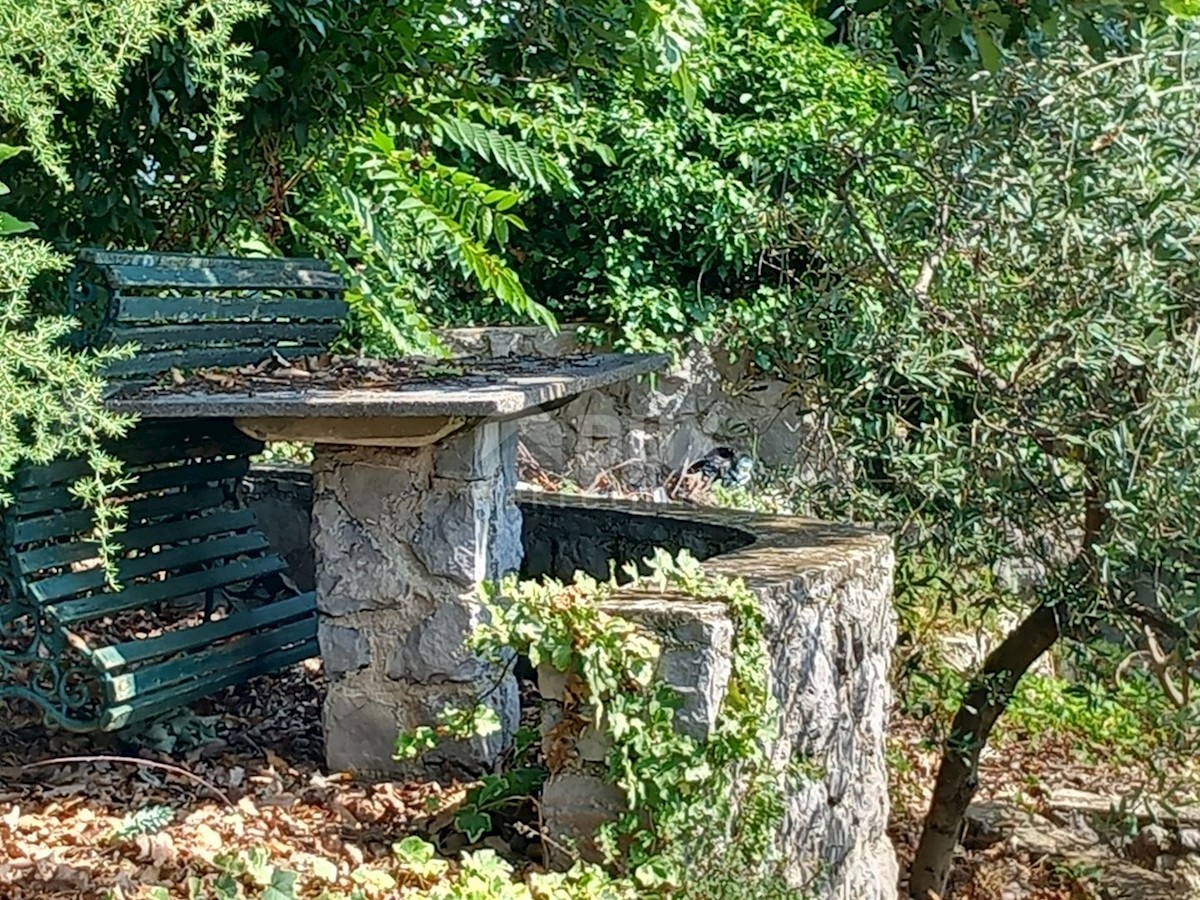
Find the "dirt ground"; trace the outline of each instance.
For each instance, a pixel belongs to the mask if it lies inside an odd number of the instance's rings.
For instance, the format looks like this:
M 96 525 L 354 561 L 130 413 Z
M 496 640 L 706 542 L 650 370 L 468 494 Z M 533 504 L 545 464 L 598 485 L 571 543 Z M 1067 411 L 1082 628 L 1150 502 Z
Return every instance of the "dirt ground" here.
M 464 784 L 361 783 L 324 773 L 319 711 L 324 682 L 317 663 L 309 663 L 278 676 L 264 678 L 198 706 L 157 737 L 161 750 L 127 746 L 114 736 L 89 737 L 50 732 L 21 710 L 12 710 L 0 732 L 0 896 L 12 900 L 93 900 L 118 887 L 123 898 L 146 896 L 147 885 L 169 885 L 172 896 L 185 896 L 185 880 L 229 847 L 265 846 L 275 862 L 301 872 L 311 871 L 320 856 L 335 862 L 345 883 L 359 866 L 389 856 L 392 843 L 413 832 L 435 838 L 447 852 L 447 826 Z M 1001 842 L 961 853 L 950 896 L 964 900 L 1061 900 L 1097 896 L 1095 875 Z M 1078 762 L 1068 746 L 1044 740 L 1034 747 L 1013 741 L 986 756 L 980 798 L 1019 798 L 1033 804 L 1046 785 L 1104 791 L 1118 784 L 1131 790 L 1139 773 Z M 913 854 L 937 759 L 920 722 L 898 719 L 893 722 L 893 816 L 890 830 L 903 868 Z M 169 807 L 174 817 L 155 833 L 119 836 L 130 816 L 153 806 Z M 106 755 L 136 755 L 179 767 L 191 775 L 95 758 Z M 29 765 L 76 756 L 94 757 L 89 761 Z M 493 835 L 490 845 L 510 854 L 513 850 Z

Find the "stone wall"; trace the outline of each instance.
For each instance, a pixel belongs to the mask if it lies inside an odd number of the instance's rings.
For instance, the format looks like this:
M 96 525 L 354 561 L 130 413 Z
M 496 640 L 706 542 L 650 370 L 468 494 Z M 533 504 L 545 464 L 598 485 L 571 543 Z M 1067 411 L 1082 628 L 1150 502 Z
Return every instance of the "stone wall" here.
M 600 578 L 608 574 L 608 559 L 637 559 L 654 546 L 692 551 L 715 573 L 745 578 L 767 610 L 772 687 L 782 707 L 783 725 L 774 755 L 781 765 L 792 763 L 804 774 L 788 783 L 786 814 L 779 836 L 792 882 L 812 887 L 817 897 L 833 900 L 888 900 L 895 897 L 896 861 L 886 834 L 888 803 L 884 755 L 886 722 L 891 695 L 886 673 L 896 634 L 891 602 L 892 552 L 888 538 L 860 530 L 791 518 L 689 506 L 665 506 L 525 493 L 517 501 L 523 520 L 524 574 L 566 576 L 575 565 Z M 733 631 L 723 605 L 662 594 L 640 583 L 613 601 L 609 612 L 637 619 L 656 632 L 664 648 L 661 675 L 682 694 L 681 728 L 700 737 L 713 722 L 729 679 L 728 650 Z M 603 744 L 583 736 L 576 764 L 552 778 L 544 790 L 543 811 L 548 827 L 564 836 L 584 834 L 619 807 L 620 795 L 603 781 L 595 764 L 603 756 Z M 283 540 L 278 549 L 290 555 L 304 552 L 294 539 L 308 517 L 300 475 L 288 474 L 279 493 L 269 472 L 253 475 L 251 497 L 270 537 Z M 547 725 L 554 723 L 555 673 L 542 671 L 540 688 L 548 699 Z
M 755 374 L 747 359 L 729 360 L 723 352 L 693 346 L 667 374 L 587 392 L 558 410 L 518 421 L 522 442 L 543 466 L 587 486 L 599 471 L 617 468 L 624 483 L 642 489 L 660 485 L 666 473 L 720 445 L 734 446 L 755 456 L 765 466 L 794 468 L 805 479 L 815 479 L 831 469 L 829 450 L 793 384 Z M 558 335 L 537 327 L 495 327 L 444 331 L 445 340 L 456 354 L 489 357 L 511 355 L 562 356 L 580 351 L 577 326 L 565 326 Z
M 555 566 L 565 566 L 564 554 L 578 532 L 583 561 L 592 560 L 593 534 L 624 530 L 635 538 L 624 546 L 635 550 L 637 538 L 652 536 L 672 552 L 686 546 L 703 559 L 711 573 L 744 578 L 766 610 L 771 687 L 782 709 L 781 731 L 773 754 L 779 768 L 799 770 L 785 783 L 786 811 L 778 838 L 789 881 L 825 899 L 874 900 L 896 897 L 897 863 L 887 835 L 888 803 L 884 747 L 891 692 L 886 675 L 897 632 L 891 601 L 893 557 L 890 541 L 879 534 L 793 518 L 677 505 L 665 506 L 527 494 L 520 501 L 526 522 L 526 569 L 536 575 L 550 560 L 537 555 L 556 542 Z M 606 605 L 607 612 L 641 622 L 656 634 L 663 649 L 659 675 L 682 695 L 680 722 L 683 731 L 700 738 L 713 726 L 729 682 L 729 649 L 734 630 L 723 603 L 698 601 L 639 583 Z M 620 812 L 622 800 L 603 778 L 604 743 L 587 730 L 580 736 L 572 765 L 548 779 L 541 805 L 549 830 L 586 846 L 597 823 Z M 557 723 L 564 679 L 549 668 L 539 670 L 539 689 L 548 708 L 543 720 L 547 734 Z M 590 574 L 602 576 L 608 567 L 592 562 Z
M 516 440 L 509 424 L 491 422 L 418 448 L 318 445 L 313 452 L 312 539 L 315 561 L 319 644 L 328 683 L 322 712 L 327 766 L 366 776 L 402 777 L 419 773 L 474 774 L 489 770 L 517 732 L 519 711 L 516 679 L 508 666 L 481 660 L 468 650 L 467 641 L 484 614 L 475 590 L 479 583 L 518 569 L 522 558 L 520 514 L 513 501 Z M 448 705 L 472 706 L 482 696 L 503 725 L 496 734 L 458 742 L 445 741 L 415 764 L 392 758 L 398 733 L 434 723 L 439 712 Z

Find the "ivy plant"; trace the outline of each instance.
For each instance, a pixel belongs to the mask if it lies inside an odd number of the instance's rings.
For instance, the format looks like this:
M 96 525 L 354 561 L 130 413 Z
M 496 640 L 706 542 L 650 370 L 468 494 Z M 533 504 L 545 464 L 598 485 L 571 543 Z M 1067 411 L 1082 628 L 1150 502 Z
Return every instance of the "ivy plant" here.
M 715 726 L 703 741 L 680 733 L 674 723 L 680 697 L 656 676 L 660 646 L 650 632 L 630 621 L 607 613 L 601 607 L 619 588 L 617 577 L 601 582 L 580 572 L 570 585 L 554 580 L 522 581 L 513 576 L 481 588 L 490 617 L 471 638 L 474 651 L 500 660 L 521 653 L 535 666 L 549 666 L 567 675 L 563 717 L 585 718 L 608 739 L 607 775 L 624 793 L 627 811 L 601 829 L 597 839 L 614 871 L 640 893 L 688 897 L 793 896 L 782 878 L 774 833 L 783 815 L 782 790 L 786 775 L 771 761 L 770 750 L 777 736 L 778 710 L 768 686 L 763 614 L 756 598 L 741 580 L 711 575 L 686 550 L 675 557 L 660 549 L 644 563 L 647 575 L 630 563 L 625 573 L 657 588 L 727 604 L 734 627 L 731 679 Z M 457 711 L 440 726 L 398 738 L 398 754 L 411 757 L 442 737 L 463 736 L 471 724 Z

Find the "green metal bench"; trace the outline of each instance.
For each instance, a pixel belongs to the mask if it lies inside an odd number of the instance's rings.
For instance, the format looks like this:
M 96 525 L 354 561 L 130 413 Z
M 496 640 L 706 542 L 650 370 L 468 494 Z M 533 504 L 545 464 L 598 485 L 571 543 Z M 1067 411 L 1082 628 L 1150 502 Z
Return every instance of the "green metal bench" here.
M 0 584 L 0 694 L 34 702 L 47 720 L 76 731 L 112 730 L 167 712 L 260 674 L 275 671 L 317 654 L 315 595 L 298 591 L 286 576 L 286 562 L 271 550 L 252 512 L 238 503 L 238 485 L 262 444 L 242 433 L 227 419 L 147 421 L 108 449 L 125 464 L 130 483 L 113 499 L 128 511 L 118 562 L 120 590 L 109 589 L 98 560 L 94 515 L 69 489 L 89 468 L 83 459 L 23 468 L 10 488 L 15 502 L 0 511 Z M 149 379 L 167 370 L 250 364 L 276 353 L 285 357 L 318 352 L 335 336 L 344 309 L 342 282 L 322 264 L 297 260 L 235 260 L 178 255 L 92 251 L 83 254 L 70 282 L 75 311 L 86 321 L 86 340 L 96 347 L 136 340 L 140 348 L 133 359 L 117 362 L 109 376 L 117 383 Z

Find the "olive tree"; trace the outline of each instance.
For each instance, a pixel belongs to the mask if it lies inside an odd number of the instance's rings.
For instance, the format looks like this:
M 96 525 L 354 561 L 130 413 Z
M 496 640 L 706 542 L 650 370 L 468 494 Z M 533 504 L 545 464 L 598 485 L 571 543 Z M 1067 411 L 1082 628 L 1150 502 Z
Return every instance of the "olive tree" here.
M 1200 493 L 1200 27 L 1168 22 L 1147 33 L 1125 35 L 1125 47 L 1100 62 L 1074 44 L 1053 45 L 990 72 L 942 69 L 914 76 L 887 125 L 905 134 L 888 152 L 845 150 L 845 168 L 826 184 L 832 200 L 824 220 L 807 237 L 819 289 L 797 292 L 795 327 L 803 332 L 846 477 L 818 487 L 811 497 L 815 510 L 890 522 L 898 532 L 903 579 L 918 571 L 988 572 L 1007 560 L 1025 560 L 1033 573 L 1021 621 L 994 648 L 972 680 L 951 726 L 910 882 L 914 898 L 943 892 L 966 809 L 977 787 L 979 754 L 1024 672 L 1061 637 L 1086 640 L 1101 620 L 1148 641 L 1162 682 L 1183 702 L 1188 639 L 1200 608 L 1200 531 L 1193 523 Z

